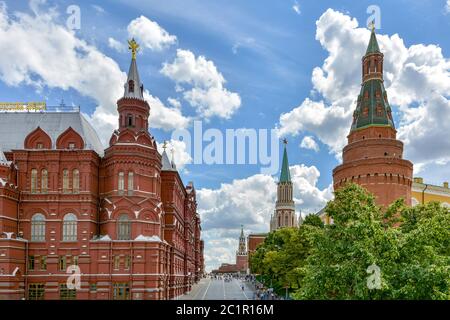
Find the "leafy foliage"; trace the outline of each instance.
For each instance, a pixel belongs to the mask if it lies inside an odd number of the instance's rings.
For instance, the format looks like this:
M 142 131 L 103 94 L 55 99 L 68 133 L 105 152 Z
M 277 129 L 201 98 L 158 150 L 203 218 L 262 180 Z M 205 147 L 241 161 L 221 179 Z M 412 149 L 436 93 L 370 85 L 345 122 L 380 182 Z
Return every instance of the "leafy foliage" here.
M 309 215 L 299 229 L 282 229 L 271 233 L 252 257 L 252 271 L 261 274 L 266 280 L 271 279 L 277 289 L 287 284 L 295 290 L 294 298 L 299 299 L 450 299 L 450 211 L 436 203 L 430 203 L 410 208 L 401 200 L 395 201 L 387 210 L 376 206 L 374 196 L 358 185 L 352 184 L 335 192 L 335 199 L 327 204 L 326 212 L 334 220 L 333 224 L 324 226 L 316 215 Z M 380 270 L 380 283 L 375 287 L 368 285 L 374 274 L 368 266 L 374 266 Z

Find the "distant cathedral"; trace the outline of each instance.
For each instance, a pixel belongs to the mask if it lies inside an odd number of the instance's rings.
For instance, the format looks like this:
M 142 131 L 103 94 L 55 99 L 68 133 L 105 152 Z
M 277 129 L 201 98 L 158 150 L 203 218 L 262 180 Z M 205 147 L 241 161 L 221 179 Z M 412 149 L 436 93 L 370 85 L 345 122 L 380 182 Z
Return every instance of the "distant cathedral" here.
M 299 215 L 299 219 L 297 222 L 295 211 L 295 204 L 293 200 L 293 185 L 291 179 L 288 160 L 287 151 L 287 141 L 285 138 L 283 141 L 284 145 L 284 149 L 281 172 L 278 184 L 277 191 L 277 199 L 274 213 L 271 218 L 270 227 L 270 232 L 284 227 L 297 227 L 300 222 L 301 224 L 301 215 Z

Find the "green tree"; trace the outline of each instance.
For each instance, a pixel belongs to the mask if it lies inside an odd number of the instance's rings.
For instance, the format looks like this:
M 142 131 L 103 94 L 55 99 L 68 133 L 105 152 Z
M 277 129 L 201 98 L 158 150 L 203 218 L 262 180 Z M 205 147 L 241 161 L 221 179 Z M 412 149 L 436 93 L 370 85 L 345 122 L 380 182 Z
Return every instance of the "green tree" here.
M 310 234 L 312 240 L 309 254 L 304 264 L 299 288 L 293 296 L 298 299 L 449 299 L 450 286 L 449 281 L 450 220 L 449 211 L 434 203 L 412 208 L 405 206 L 402 200 L 394 202 L 386 211 L 376 206 L 373 196 L 360 186 L 352 184 L 335 192 L 335 199 L 327 204 L 326 211 L 334 220 L 334 224 L 315 229 Z M 379 267 L 381 277 L 379 285 L 373 288 L 375 273 L 368 273 L 369 266 Z
M 317 216 L 309 218 L 307 217 L 300 228 L 284 228 L 271 232 L 262 244 L 258 248 L 251 258 L 252 273 L 261 274 L 264 281 L 267 286 L 272 286 L 278 292 L 283 292 L 286 285 L 294 289 L 299 288 L 300 282 L 303 276 L 303 267 L 309 254 L 312 239 L 311 235 L 315 229 L 324 227 L 322 221 Z

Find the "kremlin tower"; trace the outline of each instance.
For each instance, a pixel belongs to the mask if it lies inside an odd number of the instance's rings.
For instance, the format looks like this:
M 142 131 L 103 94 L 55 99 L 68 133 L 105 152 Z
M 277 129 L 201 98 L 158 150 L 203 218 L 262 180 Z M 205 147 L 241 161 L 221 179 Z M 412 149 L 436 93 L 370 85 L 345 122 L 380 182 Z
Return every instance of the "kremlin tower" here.
M 385 207 L 399 198 L 404 198 L 407 205 L 411 204 L 411 191 L 413 172 L 413 164 L 409 161 L 403 159 L 403 143 L 396 139 L 396 131 L 386 91 L 383 82 L 383 55 L 380 51 L 377 41 L 374 27 L 372 27 L 370 41 L 365 55 L 362 59 L 362 84 L 360 93 L 357 99 L 357 105 L 353 115 L 353 120 L 348 138 L 348 143 L 343 150 L 343 163 L 333 170 L 334 190 L 338 189 L 348 183 L 358 183 L 376 196 L 376 203 Z
M 284 143 L 284 150 L 282 163 L 282 167 L 277 189 L 277 198 L 274 215 L 272 216 L 270 226 L 270 232 L 284 227 L 297 227 L 295 211 L 295 205 L 293 199 L 293 185 L 291 179 L 287 154 L 287 141 L 285 138 Z

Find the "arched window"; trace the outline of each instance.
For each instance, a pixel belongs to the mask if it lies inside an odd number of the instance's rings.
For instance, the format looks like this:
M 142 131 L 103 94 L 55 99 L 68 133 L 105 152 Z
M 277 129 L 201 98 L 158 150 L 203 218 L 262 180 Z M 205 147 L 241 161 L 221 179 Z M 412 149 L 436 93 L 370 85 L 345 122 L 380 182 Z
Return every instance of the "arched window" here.
M 32 169 L 31 172 L 31 193 L 37 193 L 38 182 L 37 169 Z
M 63 223 L 63 241 L 76 241 L 77 239 L 77 219 L 75 215 L 71 213 L 69 213 L 64 216 Z
M 65 169 L 63 171 L 63 191 L 64 193 L 68 193 L 69 191 L 69 170 Z
M 130 90 L 127 90 L 131 93 L 134 92 L 134 82 L 133 80 L 129 80 L 128 85 L 128 89 Z
M 74 169 L 73 172 L 73 192 L 75 193 L 79 193 L 80 185 L 80 180 L 79 171 L 78 169 Z
M 118 231 L 118 240 L 130 240 L 131 238 L 131 223 L 128 217 L 128 215 L 124 214 L 123 214 L 119 216 L 119 217 L 117 225 Z
M 45 216 L 42 214 L 38 213 L 34 215 L 33 216 L 31 220 L 31 241 L 45 241 Z
M 123 194 L 124 188 L 124 172 L 119 172 L 118 179 L 118 190 L 119 194 Z
M 41 172 L 41 192 L 43 193 L 47 193 L 48 189 L 48 171 L 45 169 L 44 168 Z
M 127 126 L 132 127 L 133 125 L 133 116 L 130 114 L 128 114 L 127 117 Z
M 132 195 L 133 194 L 134 186 L 134 174 L 133 172 L 129 172 L 128 175 L 128 195 Z

